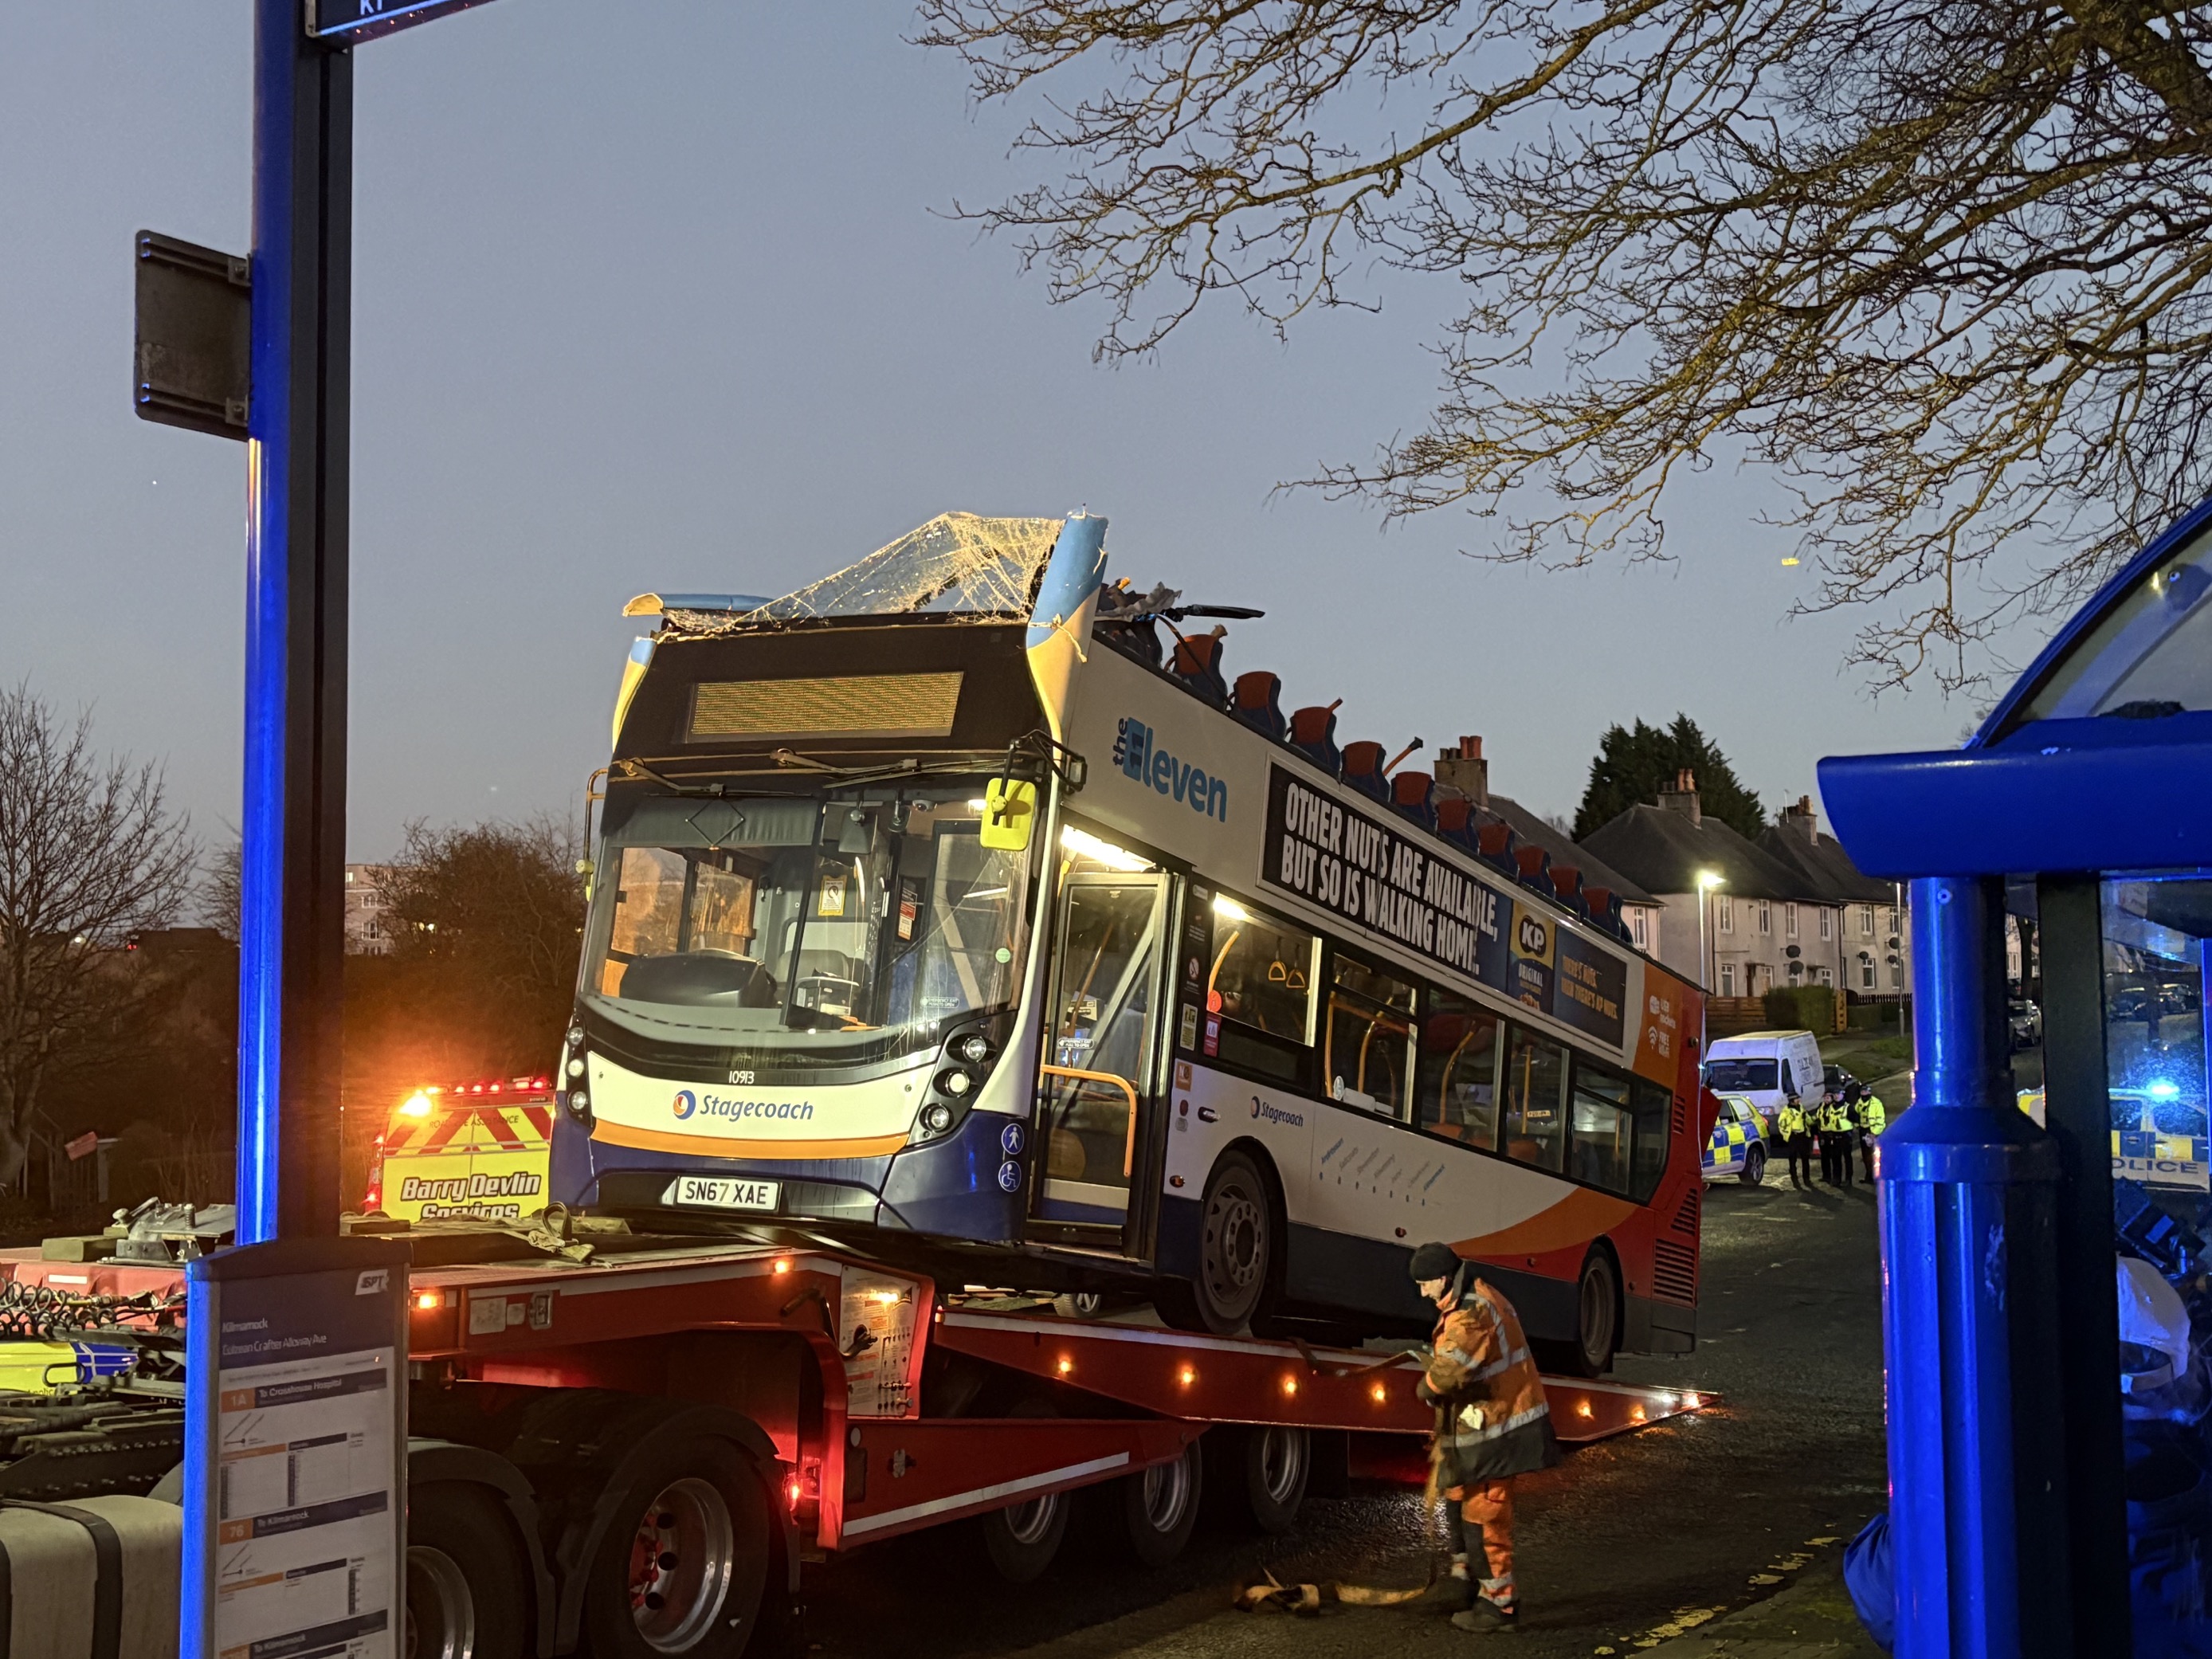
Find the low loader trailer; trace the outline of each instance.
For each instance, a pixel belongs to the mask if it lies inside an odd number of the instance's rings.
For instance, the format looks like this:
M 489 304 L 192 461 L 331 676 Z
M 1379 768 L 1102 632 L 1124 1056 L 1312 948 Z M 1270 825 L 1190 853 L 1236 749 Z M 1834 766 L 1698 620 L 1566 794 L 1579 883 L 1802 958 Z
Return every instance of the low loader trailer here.
M 580 1651 L 604 1659 L 735 1659 L 798 1644 L 802 1564 L 927 1528 L 969 1522 L 992 1568 L 1016 1582 L 1037 1577 L 1053 1561 L 1079 1491 L 1098 1488 L 1139 1563 L 1164 1564 L 1189 1538 L 1206 1482 L 1221 1483 L 1262 1529 L 1287 1530 L 1309 1492 L 1338 1492 L 1349 1477 L 1418 1477 L 1431 1410 L 1415 1397 L 1420 1364 L 1407 1354 L 1179 1332 L 1130 1316 L 1073 1316 L 1053 1304 L 951 1288 L 841 1249 L 556 1229 L 414 1229 L 408 1283 L 406 1659 L 538 1659 Z M 25 1526 L 83 1538 L 53 1566 L 84 1616 L 42 1622 L 19 1566 L 0 1627 L 8 1659 L 114 1659 L 175 1651 L 175 1620 L 148 1615 L 177 1577 L 144 1565 L 181 1491 L 185 1270 L 177 1261 L 54 1259 L 98 1251 L 53 1248 L 0 1253 L 0 1328 L 21 1337 L 133 1348 L 131 1368 L 40 1395 L 0 1395 L 0 1553 Z M 1585 1442 L 1700 1407 L 1693 1392 L 1547 1377 L 1560 1439 Z

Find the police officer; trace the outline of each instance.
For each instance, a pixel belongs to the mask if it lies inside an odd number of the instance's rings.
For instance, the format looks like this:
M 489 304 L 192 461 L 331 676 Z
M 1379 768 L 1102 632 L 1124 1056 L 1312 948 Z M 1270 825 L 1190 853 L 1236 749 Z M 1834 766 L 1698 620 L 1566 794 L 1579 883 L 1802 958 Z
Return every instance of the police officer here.
M 1559 1454 L 1542 1385 L 1516 1315 L 1503 1294 L 1484 1281 L 1446 1244 L 1431 1241 L 1415 1249 L 1409 1266 L 1419 1293 L 1439 1309 L 1427 1371 L 1416 1393 L 1437 1408 L 1437 1424 L 1431 1450 L 1437 1487 L 1459 1505 L 1468 1546 L 1479 1539 L 1484 1563 L 1480 1583 L 1469 1577 L 1467 1606 L 1451 1616 L 1454 1627 L 1474 1632 L 1517 1629 L 1517 1607 L 1513 1575 L 1513 1478 L 1557 1462 Z
M 1793 1188 L 1803 1191 L 1812 1185 L 1811 1152 L 1811 1123 L 1798 1096 L 1792 1094 L 1787 1097 L 1776 1118 L 1776 1133 L 1785 1153 Z
M 1861 1085 L 1863 1097 L 1861 1103 L 1860 1144 L 1866 1178 L 1870 1185 L 1875 1176 L 1873 1167 L 1875 1141 L 1887 1126 L 1887 1114 L 1884 1103 L 1870 1087 Z
M 1855 1133 L 1849 1108 L 1842 1097 L 1828 1097 L 1820 1108 L 1820 1147 L 1824 1181 L 1830 1185 L 1848 1188 L 1854 1184 L 1851 1161 Z

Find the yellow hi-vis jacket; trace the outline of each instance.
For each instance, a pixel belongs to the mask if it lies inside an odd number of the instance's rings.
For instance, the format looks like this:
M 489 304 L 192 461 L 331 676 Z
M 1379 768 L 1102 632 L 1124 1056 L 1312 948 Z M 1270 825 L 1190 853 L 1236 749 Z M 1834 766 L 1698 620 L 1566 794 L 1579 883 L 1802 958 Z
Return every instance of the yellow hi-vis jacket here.
M 1820 1129 L 1825 1134 L 1841 1134 L 1850 1130 L 1851 1127 L 1848 1109 L 1840 1103 L 1832 1101 L 1820 1108 Z
M 1777 1115 L 1776 1129 L 1777 1135 L 1785 1141 L 1809 1133 L 1811 1126 L 1807 1115 L 1801 1105 L 1792 1103 L 1784 1104 Z
M 1887 1118 L 1886 1108 L 1879 1097 L 1869 1093 L 1864 1098 L 1862 1103 L 1863 1127 L 1869 1136 L 1877 1136 L 1886 1128 Z

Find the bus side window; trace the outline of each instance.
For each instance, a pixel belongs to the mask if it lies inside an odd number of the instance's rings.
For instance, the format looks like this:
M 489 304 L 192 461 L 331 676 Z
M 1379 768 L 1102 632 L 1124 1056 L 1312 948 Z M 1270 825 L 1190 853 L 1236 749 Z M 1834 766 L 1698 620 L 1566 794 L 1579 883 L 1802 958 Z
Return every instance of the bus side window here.
M 1267 1079 L 1303 1089 L 1313 1086 L 1314 982 L 1319 955 L 1318 936 L 1248 908 L 1223 895 L 1213 901 L 1214 960 L 1207 980 L 1206 1008 L 1220 1019 L 1215 1057 Z
M 1668 1158 L 1672 1096 L 1663 1085 L 1638 1079 L 1634 1085 L 1634 1145 L 1630 1197 L 1639 1203 L 1650 1200 L 1664 1174 Z
M 1556 1171 L 1562 1169 L 1566 1140 L 1565 1095 L 1568 1056 L 1563 1047 L 1517 1027 L 1512 1030 L 1507 1070 L 1506 1152 L 1515 1159 Z
M 1471 1002 L 1448 991 L 1430 990 L 1425 996 L 1419 1036 L 1416 1088 L 1419 1126 L 1430 1132 L 1488 1150 L 1495 1149 L 1498 1121 L 1496 1080 L 1502 1022 Z
M 1623 1194 L 1630 1189 L 1633 1119 L 1630 1108 L 1631 1086 L 1628 1076 L 1610 1066 L 1579 1057 L 1575 1060 L 1571 1110 L 1571 1149 L 1569 1171 L 1576 1179 Z
M 1334 956 L 1324 1040 L 1322 1073 L 1327 1094 L 1339 1103 L 1398 1120 L 1405 1119 L 1412 1091 L 1414 987 L 1341 954 Z

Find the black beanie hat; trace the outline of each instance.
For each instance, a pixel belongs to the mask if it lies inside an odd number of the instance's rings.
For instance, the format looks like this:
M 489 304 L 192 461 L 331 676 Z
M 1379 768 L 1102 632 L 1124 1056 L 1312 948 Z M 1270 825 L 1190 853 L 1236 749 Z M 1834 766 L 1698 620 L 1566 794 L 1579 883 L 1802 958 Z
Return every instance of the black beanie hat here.
M 1448 1244 L 1433 1241 L 1419 1245 L 1413 1253 L 1409 1265 L 1411 1276 L 1416 1282 L 1451 1278 L 1459 1270 L 1461 1260 Z

